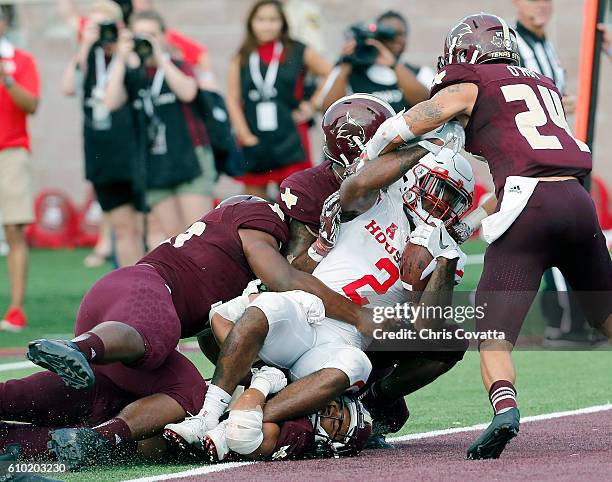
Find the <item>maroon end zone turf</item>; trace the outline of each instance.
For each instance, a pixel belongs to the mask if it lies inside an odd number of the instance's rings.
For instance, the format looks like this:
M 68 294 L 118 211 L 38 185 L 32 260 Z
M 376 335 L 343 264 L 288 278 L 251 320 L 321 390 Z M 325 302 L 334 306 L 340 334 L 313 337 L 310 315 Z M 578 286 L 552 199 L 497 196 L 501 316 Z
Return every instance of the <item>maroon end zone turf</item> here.
M 511 442 L 499 460 L 477 461 L 466 461 L 465 455 L 468 445 L 479 432 L 475 431 L 408 441 L 399 444 L 396 450 L 365 451 L 358 457 L 347 459 L 335 459 L 260 463 L 207 475 L 174 480 L 195 480 L 211 478 L 217 481 L 242 481 L 333 480 L 454 480 L 536 480 L 541 481 L 610 480 L 612 472 L 612 410 L 589 414 L 563 417 L 550 420 L 524 423 L 518 437 Z

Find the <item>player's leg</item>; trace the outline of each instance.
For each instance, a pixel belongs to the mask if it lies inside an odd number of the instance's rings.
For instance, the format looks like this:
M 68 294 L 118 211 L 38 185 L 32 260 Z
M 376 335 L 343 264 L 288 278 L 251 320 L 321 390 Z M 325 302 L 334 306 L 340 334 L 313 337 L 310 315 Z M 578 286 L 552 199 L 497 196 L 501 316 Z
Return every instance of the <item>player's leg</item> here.
M 484 268 L 476 293 L 476 307 L 483 307 L 485 315 L 476 322 L 476 330 L 480 332 L 498 331 L 504 334 L 505 340 L 491 338 L 481 342 L 480 347 L 481 376 L 494 412 L 493 422 L 468 449 L 468 459 L 490 458 L 498 458 L 509 440 L 518 433 L 520 416 L 517 408 L 515 383 L 516 373 L 512 362 L 511 353 L 527 313 L 538 290 L 543 272 L 551 265 L 554 246 L 554 237 L 560 217 L 555 215 L 556 207 L 549 213 L 547 208 L 550 204 L 550 183 L 540 183 L 523 211 L 508 230 L 488 247 L 485 255 Z
M 212 380 L 208 390 L 202 411 L 198 416 L 189 418 L 182 423 L 169 425 L 167 431 L 172 432 L 172 436 L 198 448 L 206 432 L 218 424 L 218 420 L 227 408 L 233 392 L 237 386 L 248 374 L 253 363 L 258 356 L 267 363 L 281 367 L 289 367 L 307 350 L 313 346 L 316 337 L 306 317 L 304 308 L 296 297 L 301 295 L 291 293 L 263 293 L 253 300 L 232 328 L 223 343 Z M 311 302 L 322 304 L 315 296 L 304 293 L 303 297 Z
M 366 355 L 360 349 L 346 344 L 336 343 L 327 343 L 315 347 L 307 351 L 290 369 L 290 377 L 294 381 L 266 403 L 264 410 L 264 422 L 279 422 L 315 412 L 323 408 L 330 402 L 348 390 L 355 391 L 364 386 L 370 374 L 372 366 Z
M 103 420 L 98 419 L 98 423 L 91 428 L 68 428 L 51 431 L 50 448 L 60 460 L 73 468 L 105 460 L 114 447 L 134 447 L 135 443 L 161 433 L 165 425 L 183 419 L 188 413 L 196 413 L 201 409 L 207 386 L 196 367 L 183 355 L 174 351 L 162 366 L 155 370 L 131 368 L 118 364 L 103 367 L 99 370 L 121 390 L 133 396 L 136 400 L 126 405 L 119 411 Z
M 568 281 L 573 290 L 573 294 L 578 300 L 589 323 L 600 331 L 612 342 L 612 260 L 608 251 L 605 238 L 600 227 L 592 200 L 588 193 L 576 182 L 566 182 L 563 187 L 566 192 L 567 197 L 571 199 L 573 210 L 566 213 L 571 221 L 565 235 L 561 249 L 558 249 L 555 263 L 559 268 Z
M 85 296 L 79 310 L 75 327 L 76 338 L 72 340 L 38 340 L 30 344 L 28 356 L 32 361 L 59 374 L 67 383 L 76 388 L 85 388 L 93 385 L 94 377 L 90 364 L 102 364 L 116 362 L 135 364 L 146 369 L 154 369 L 160 366 L 175 348 L 180 337 L 180 323 L 169 292 L 163 278 L 150 266 L 138 265 L 120 269 L 110 273 L 96 283 Z

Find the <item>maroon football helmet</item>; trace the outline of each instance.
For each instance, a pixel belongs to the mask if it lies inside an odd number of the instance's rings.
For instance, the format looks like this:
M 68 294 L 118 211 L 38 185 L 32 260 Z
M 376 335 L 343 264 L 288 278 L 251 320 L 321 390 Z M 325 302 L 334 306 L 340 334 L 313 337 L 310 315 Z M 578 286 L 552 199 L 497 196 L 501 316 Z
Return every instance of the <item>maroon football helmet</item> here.
M 243 202 L 268 202 L 264 199 L 254 195 L 249 195 L 243 194 L 239 195 L 232 196 L 220 202 L 217 208 L 228 206 L 236 204 Z
M 366 144 L 374 135 L 380 125 L 387 119 L 395 115 L 393 108 L 386 102 L 370 94 L 359 93 L 343 97 L 330 106 L 323 115 L 322 126 L 325 137 L 324 152 L 329 159 L 345 168 L 349 166 L 359 158 Z
M 496 61 L 516 65 L 520 65 L 520 57 L 518 49 L 516 32 L 508 26 L 507 22 L 500 17 L 485 13 L 481 13 L 468 16 L 462 19 L 457 25 L 452 28 L 447 36 L 444 47 L 444 55 L 439 57 L 438 64 L 439 70 L 450 64 L 459 63 L 479 64 Z
M 315 429 L 315 456 L 320 457 L 334 457 L 353 456 L 359 454 L 363 449 L 372 432 L 372 420 L 368 411 L 358 399 L 349 395 L 343 395 L 336 399 L 339 405 L 339 415 L 335 417 L 318 412 L 310 417 Z M 323 418 L 333 419 L 338 421 L 338 428 L 343 426 L 344 420 L 347 413 L 350 419 L 347 428 L 346 433 L 340 433 L 340 429 L 334 434 L 328 434 L 320 423 Z

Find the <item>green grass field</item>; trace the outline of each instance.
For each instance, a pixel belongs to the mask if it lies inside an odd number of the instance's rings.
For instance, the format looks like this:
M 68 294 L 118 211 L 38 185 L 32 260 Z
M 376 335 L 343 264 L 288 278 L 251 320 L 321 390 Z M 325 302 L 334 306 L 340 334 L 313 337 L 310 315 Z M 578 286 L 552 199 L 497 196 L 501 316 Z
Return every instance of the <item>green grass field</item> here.
M 612 351 L 603 350 L 592 352 L 551 352 L 525 351 L 514 354 L 519 375 L 517 386 L 521 411 L 524 416 L 573 409 L 612 402 Z M 0 333 L 0 348 L 24 347 L 29 340 L 44 336 L 66 336 L 71 332 L 75 315 L 81 298 L 89 286 L 110 267 L 91 270 L 81 267 L 86 251 L 32 251 L 30 278 L 26 308 L 31 323 L 22 334 Z M 431 385 L 408 397 L 411 418 L 398 435 L 471 425 L 490 420 L 491 410 L 480 381 L 478 355 L 470 351 L 463 361 L 449 373 Z M 137 462 L 130 466 L 123 465 L 85 470 L 80 473 L 55 476 L 64 480 L 85 482 L 121 480 L 187 470 L 194 465 L 149 464 Z M 5 258 L 0 258 L 0 310 L 8 304 Z M 463 289 L 473 289 L 480 275 L 481 265 L 475 264 L 467 267 Z M 211 375 L 212 367 L 201 354 L 187 354 L 207 377 Z M 0 371 L 0 382 L 34 373 L 33 369 Z M 465 249 L 468 254 L 482 254 L 482 242 L 470 242 Z M 0 366 L 20 360 L 14 357 L 0 358 Z

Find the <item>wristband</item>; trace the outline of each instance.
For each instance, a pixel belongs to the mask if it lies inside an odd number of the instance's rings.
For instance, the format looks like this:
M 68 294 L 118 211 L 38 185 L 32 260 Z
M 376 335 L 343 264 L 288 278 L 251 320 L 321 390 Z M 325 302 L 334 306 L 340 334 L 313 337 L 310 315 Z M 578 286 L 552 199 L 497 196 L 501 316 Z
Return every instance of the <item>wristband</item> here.
M 271 385 L 269 381 L 263 377 L 259 377 L 255 376 L 251 381 L 250 388 L 256 389 L 262 393 L 266 398 L 271 390 Z
M 408 142 L 416 137 L 412 132 L 406 122 L 403 116 L 404 114 L 404 110 L 395 116 L 391 118 L 393 127 L 394 127 L 397 133 L 402 139 L 404 142 Z
M 324 257 L 324 256 L 317 252 L 317 251 L 314 246 L 314 242 L 309 248 L 307 253 L 310 258 L 314 261 L 318 263 L 322 261 Z

